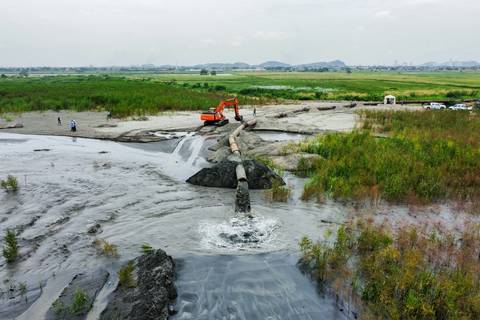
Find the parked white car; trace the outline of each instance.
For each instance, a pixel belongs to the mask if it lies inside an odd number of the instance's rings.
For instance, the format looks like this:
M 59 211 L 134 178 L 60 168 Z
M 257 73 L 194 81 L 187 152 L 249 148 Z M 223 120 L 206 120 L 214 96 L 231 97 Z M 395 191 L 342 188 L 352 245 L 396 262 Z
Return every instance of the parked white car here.
M 428 104 L 423 105 L 424 109 L 431 110 L 429 109 L 435 110 L 446 109 L 446 106 L 444 104 L 433 102 L 432 102 Z
M 466 106 L 468 105 L 462 104 L 455 104 L 454 106 L 450 106 L 449 109 L 452 110 L 473 110 L 473 108 L 471 107 Z

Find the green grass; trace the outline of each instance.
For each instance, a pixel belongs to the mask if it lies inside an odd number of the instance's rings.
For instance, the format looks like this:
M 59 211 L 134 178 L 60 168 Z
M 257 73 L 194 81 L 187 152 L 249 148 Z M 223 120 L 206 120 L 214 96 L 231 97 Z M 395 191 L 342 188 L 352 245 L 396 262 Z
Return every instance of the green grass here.
M 57 317 L 62 319 L 66 318 L 70 318 L 86 314 L 91 308 L 93 304 L 94 299 L 90 298 L 85 290 L 81 288 L 76 288 L 74 293 L 67 306 L 58 298 L 52 305 L 53 311 Z
M 156 81 L 152 79 L 126 79 L 122 77 L 98 76 L 57 76 L 55 77 L 27 78 L 14 78 L 0 79 L 0 114 L 11 112 L 58 110 L 91 111 L 89 110 L 110 111 L 114 117 L 123 117 L 135 115 L 156 114 L 162 111 L 177 110 L 204 110 L 218 105 L 219 101 L 229 96 L 226 92 L 211 92 L 201 89 L 194 89 L 174 86 L 170 84 Z M 258 99 L 240 97 L 240 103 L 245 104 L 259 103 Z
M 315 72 L 245 72 L 219 76 L 206 76 L 182 74 L 173 74 L 151 75 L 156 81 L 168 83 L 172 85 L 207 90 L 213 90 L 217 87 L 225 88 L 227 92 L 261 97 L 301 100 L 319 99 L 324 100 L 339 100 L 382 101 L 385 94 L 395 94 L 399 100 L 457 100 L 471 98 L 480 98 L 480 72 L 433 72 L 413 73 L 385 72 L 356 72 L 352 73 L 334 72 L 319 73 Z
M 309 169 L 312 175 L 304 190 L 304 199 L 327 194 L 334 198 L 353 199 L 362 199 L 369 198 L 373 200 L 384 199 L 391 202 L 426 203 L 446 199 L 457 200 L 469 203 L 477 203 L 480 198 L 480 119 L 478 113 L 445 111 L 433 112 L 397 112 L 380 111 L 363 113 L 363 130 L 346 134 L 338 133 L 319 136 L 312 140 L 301 144 L 302 151 L 320 155 L 322 159 L 315 161 Z M 388 136 L 379 138 L 372 134 L 380 132 Z
M 302 261 L 323 286 L 328 285 L 343 299 L 360 311 L 360 318 L 365 319 L 480 319 L 480 265 L 478 261 L 480 242 L 479 225 L 467 227 L 463 233 L 456 236 L 447 232 L 439 232 L 425 233 L 412 227 L 402 227 L 394 233 L 384 228 L 367 223 L 339 227 L 334 243 L 324 242 L 314 243 L 306 237 L 302 239 L 300 246 L 303 256 Z

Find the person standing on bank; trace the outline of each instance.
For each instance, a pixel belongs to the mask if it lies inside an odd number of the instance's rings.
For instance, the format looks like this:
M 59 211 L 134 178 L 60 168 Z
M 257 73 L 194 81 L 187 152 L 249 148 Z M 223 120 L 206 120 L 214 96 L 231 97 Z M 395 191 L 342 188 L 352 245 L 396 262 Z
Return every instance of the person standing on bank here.
M 77 125 L 75 120 L 71 120 L 70 125 L 71 132 L 76 132 L 76 129 Z
M 62 125 L 60 116 L 58 116 L 57 119 L 57 125 L 60 126 Z

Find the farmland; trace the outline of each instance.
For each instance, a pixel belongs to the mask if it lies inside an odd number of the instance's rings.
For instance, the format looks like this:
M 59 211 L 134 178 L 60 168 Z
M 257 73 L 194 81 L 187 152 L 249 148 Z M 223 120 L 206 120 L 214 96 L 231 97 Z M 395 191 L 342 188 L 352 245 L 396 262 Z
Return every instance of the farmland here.
M 247 72 L 213 76 L 206 76 L 183 74 L 153 75 L 154 79 L 188 87 L 202 87 L 206 82 L 209 88 L 223 88 L 228 92 L 248 95 L 299 100 L 347 100 L 370 101 L 382 101 L 385 94 L 395 94 L 399 100 L 413 101 L 418 100 L 449 100 L 454 101 L 459 99 L 480 98 L 480 73 L 468 72 L 430 72 L 420 73 L 356 72 L 352 73 L 338 72 Z

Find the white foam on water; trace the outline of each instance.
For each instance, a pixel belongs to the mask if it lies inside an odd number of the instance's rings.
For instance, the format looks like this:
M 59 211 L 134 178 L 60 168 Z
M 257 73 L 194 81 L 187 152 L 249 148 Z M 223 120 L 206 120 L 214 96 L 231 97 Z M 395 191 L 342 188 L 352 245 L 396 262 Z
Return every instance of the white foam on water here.
M 199 232 L 201 235 L 201 243 L 205 248 L 216 249 L 220 248 L 226 251 L 263 251 L 267 250 L 278 249 L 277 236 L 277 230 L 281 227 L 278 220 L 261 216 L 255 216 L 251 217 L 245 216 L 237 216 L 226 221 L 218 223 L 206 222 L 199 223 Z

